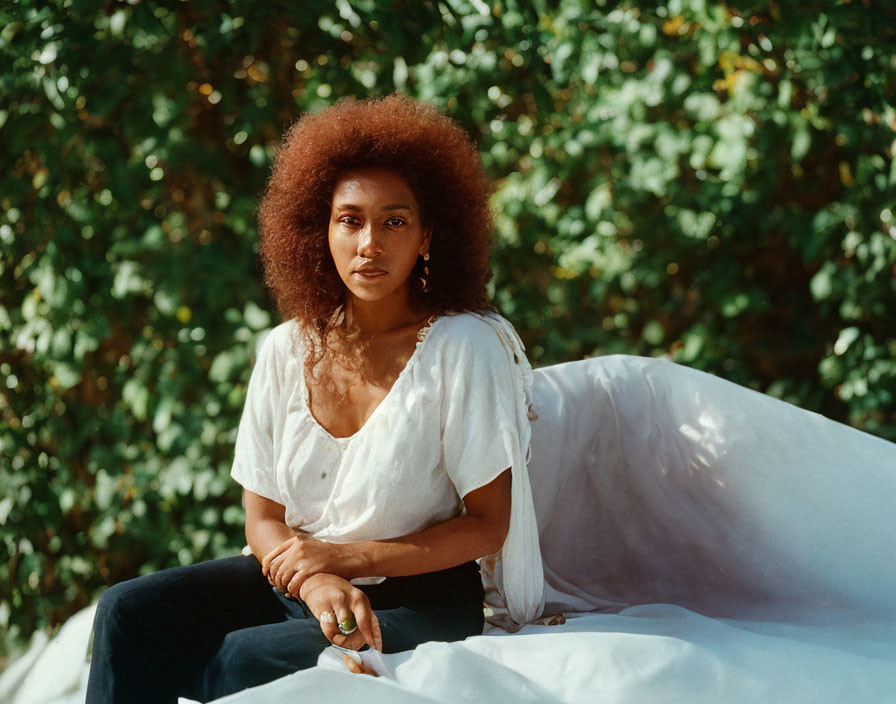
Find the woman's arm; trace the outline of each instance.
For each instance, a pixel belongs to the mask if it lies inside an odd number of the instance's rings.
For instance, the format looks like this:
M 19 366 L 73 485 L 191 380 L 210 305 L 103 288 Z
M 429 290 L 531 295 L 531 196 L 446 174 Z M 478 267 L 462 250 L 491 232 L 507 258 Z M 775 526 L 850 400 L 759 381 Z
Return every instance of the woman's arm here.
M 257 559 L 262 562 L 269 553 L 289 539 L 297 534 L 285 524 L 285 507 L 278 503 L 244 488 L 245 522 L 245 533 L 247 542 Z
M 347 579 L 371 576 L 402 576 L 437 571 L 497 552 L 503 545 L 509 526 L 511 502 L 511 472 L 509 468 L 487 484 L 463 496 L 466 514 L 437 524 L 413 534 L 388 540 L 365 541 L 345 544 L 331 544 L 289 532 L 289 536 L 261 559 L 263 569 L 274 585 L 286 592 L 298 594 L 302 584 L 311 575 L 322 572 L 339 575 Z M 249 509 L 247 501 L 247 538 L 249 534 Z M 258 553 L 250 540 L 253 552 Z
M 494 553 L 501 549 L 508 531 L 511 505 L 511 471 L 509 467 L 488 484 L 463 496 L 466 514 L 434 525 L 417 533 L 388 540 L 359 542 L 348 546 L 356 551 L 361 559 L 358 576 L 399 576 L 437 571 Z

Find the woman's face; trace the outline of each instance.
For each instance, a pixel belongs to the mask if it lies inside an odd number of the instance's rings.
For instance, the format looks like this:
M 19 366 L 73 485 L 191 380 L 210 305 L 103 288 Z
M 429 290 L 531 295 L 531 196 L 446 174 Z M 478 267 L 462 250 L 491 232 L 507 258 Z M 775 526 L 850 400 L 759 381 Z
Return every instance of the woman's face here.
M 418 257 L 428 252 L 430 232 L 424 228 L 419 205 L 405 179 L 390 170 L 379 168 L 366 168 L 346 172 L 337 183 L 333 195 L 328 235 L 329 247 L 338 273 L 353 299 L 369 303 L 394 301 L 397 305 L 406 304 L 409 277 Z

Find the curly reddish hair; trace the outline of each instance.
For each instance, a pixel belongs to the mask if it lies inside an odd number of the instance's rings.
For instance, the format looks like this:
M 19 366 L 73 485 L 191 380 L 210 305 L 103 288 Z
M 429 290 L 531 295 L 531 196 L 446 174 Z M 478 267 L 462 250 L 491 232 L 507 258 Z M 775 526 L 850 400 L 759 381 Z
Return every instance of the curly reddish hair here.
M 432 227 L 427 293 L 420 284 L 423 262 L 419 259 L 410 277 L 411 301 L 430 314 L 485 310 L 491 307 L 486 287 L 491 275 L 489 263 L 492 227 L 489 203 L 492 187 L 484 173 L 475 145 L 458 125 L 431 106 L 405 96 L 393 95 L 380 99 L 364 100 L 346 99 L 316 114 L 306 114 L 288 128 L 277 151 L 270 179 L 259 207 L 260 251 L 267 284 L 271 289 L 284 320 L 296 319 L 318 360 L 330 332 L 335 328 L 334 315 L 344 300 L 345 288 L 333 262 L 327 242 L 332 196 L 340 176 L 350 170 L 371 167 L 388 168 L 404 178 L 418 201 L 425 227 Z

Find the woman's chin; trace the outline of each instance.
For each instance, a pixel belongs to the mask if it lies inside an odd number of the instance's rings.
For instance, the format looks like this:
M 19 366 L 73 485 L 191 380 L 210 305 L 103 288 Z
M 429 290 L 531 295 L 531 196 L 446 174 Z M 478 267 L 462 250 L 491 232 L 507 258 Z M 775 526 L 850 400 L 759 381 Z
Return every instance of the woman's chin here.
M 383 303 L 391 303 L 395 305 L 406 305 L 407 299 L 407 285 L 397 286 L 390 282 L 382 279 L 386 277 L 379 277 L 364 281 L 353 281 L 347 288 L 349 294 L 354 301 L 362 304 Z
M 386 301 L 389 299 L 394 291 L 379 291 L 372 288 L 366 288 L 354 287 L 349 289 L 349 294 L 354 302 L 364 304 L 376 303 Z

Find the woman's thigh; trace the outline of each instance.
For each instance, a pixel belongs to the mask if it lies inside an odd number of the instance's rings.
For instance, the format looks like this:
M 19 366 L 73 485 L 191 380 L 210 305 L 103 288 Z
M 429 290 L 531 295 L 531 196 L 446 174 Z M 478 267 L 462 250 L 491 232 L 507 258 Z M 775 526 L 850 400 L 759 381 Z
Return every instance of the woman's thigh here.
M 105 592 L 99 603 L 94 624 L 94 646 L 86 701 L 105 704 L 173 701 L 192 692 L 197 679 L 229 631 L 286 619 L 289 610 L 273 593 L 256 560 L 250 557 L 234 557 L 166 570 L 115 585 Z
M 407 606 L 383 611 L 376 611 L 382 635 L 383 653 L 393 653 L 411 650 L 424 642 L 435 641 L 459 641 L 473 635 L 479 635 L 482 631 L 481 605 L 479 609 L 480 616 L 453 609 L 447 608 L 442 604 L 435 603 L 426 605 Z
M 322 633 L 318 621 L 312 617 L 302 618 L 291 618 L 286 621 L 236 630 L 227 634 L 218 650 L 208 663 L 200 679 L 194 696 L 201 701 L 207 701 L 251 687 L 260 685 L 315 665 L 321 652 L 331 644 Z
M 397 652 L 414 648 L 417 644 L 431 640 L 444 641 L 461 640 L 472 635 L 481 635 L 484 624 L 483 613 L 483 590 L 478 566 L 474 563 L 468 563 L 445 570 L 406 577 L 391 578 L 380 584 L 361 587 L 367 594 L 373 608 L 378 615 L 383 636 L 383 647 L 386 652 Z
M 102 597 L 99 609 L 102 616 L 113 619 L 120 627 L 137 629 L 144 634 L 156 634 L 164 643 L 172 630 L 180 632 L 182 646 L 188 648 L 218 641 L 230 630 L 281 620 L 286 617 L 282 603 L 275 597 L 255 557 L 239 556 L 168 569 L 121 583 L 110 588 Z
M 239 630 L 229 633 L 201 676 L 195 697 L 203 701 L 207 701 L 262 684 L 316 665 L 321 652 L 330 645 L 315 618 L 309 616 L 305 618 L 291 618 L 286 621 Z M 439 603 L 421 607 L 402 607 L 375 611 L 382 632 L 384 652 L 391 653 L 409 650 L 424 642 L 457 640 L 481 632 L 481 625 L 477 625 L 476 618 L 452 616 Z

